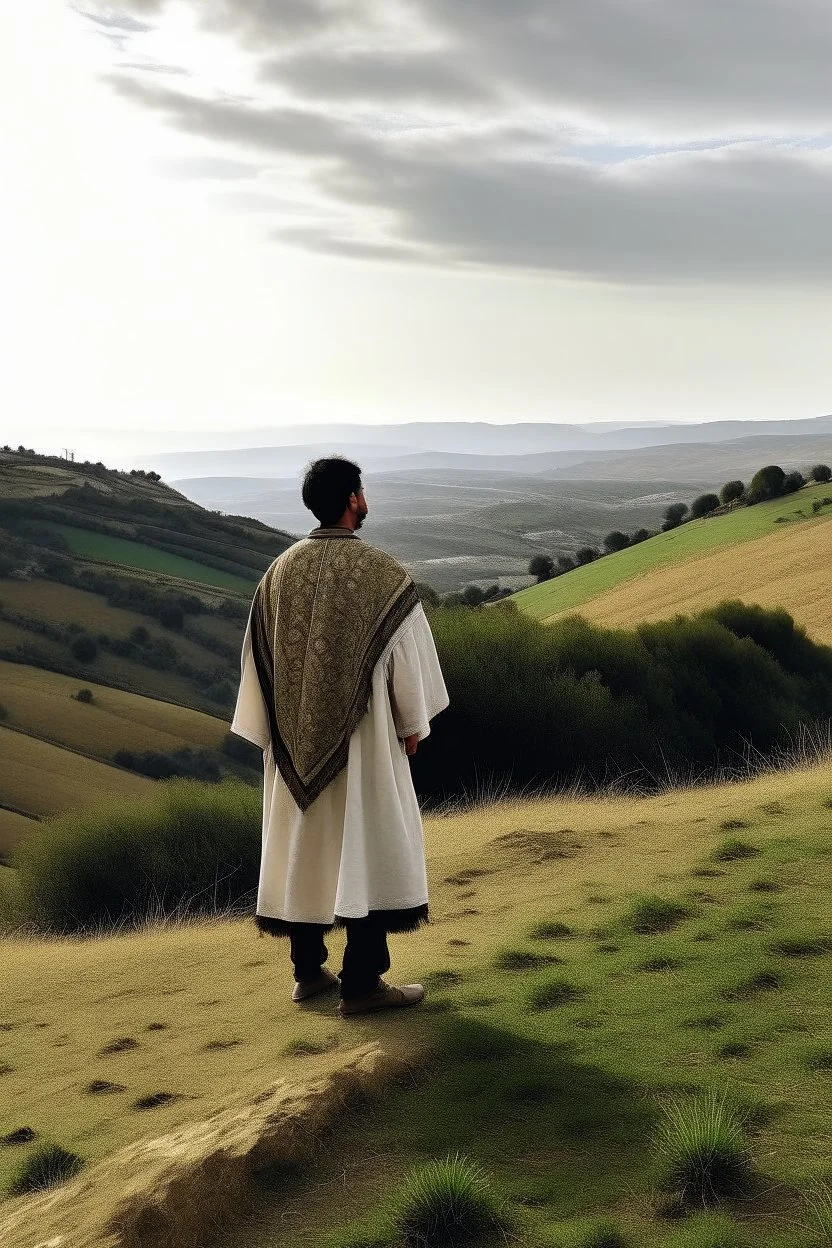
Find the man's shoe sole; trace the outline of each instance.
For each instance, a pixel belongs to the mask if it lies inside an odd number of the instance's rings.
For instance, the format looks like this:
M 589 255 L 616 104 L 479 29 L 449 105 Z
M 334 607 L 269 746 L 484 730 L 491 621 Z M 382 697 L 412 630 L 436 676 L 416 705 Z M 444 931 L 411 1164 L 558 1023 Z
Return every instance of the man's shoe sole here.
M 337 976 L 332 975 L 331 979 L 323 980 L 319 986 L 313 988 L 309 991 L 301 991 L 300 995 L 295 995 L 298 989 L 298 985 L 293 989 L 292 996 L 292 1000 L 295 1004 L 299 1004 L 332 991 L 340 987 L 340 980 Z
M 357 999 L 354 1006 L 349 1000 L 339 1002 L 338 1012 L 341 1017 L 350 1017 L 358 1015 L 392 1009 L 412 1008 L 423 1001 L 425 994 L 423 988 L 420 995 L 408 1000 L 401 989 L 391 989 L 385 996 L 374 1001 L 361 998 Z M 391 999 L 393 991 L 402 994 L 396 999 Z M 360 1000 L 364 1004 L 357 1004 Z

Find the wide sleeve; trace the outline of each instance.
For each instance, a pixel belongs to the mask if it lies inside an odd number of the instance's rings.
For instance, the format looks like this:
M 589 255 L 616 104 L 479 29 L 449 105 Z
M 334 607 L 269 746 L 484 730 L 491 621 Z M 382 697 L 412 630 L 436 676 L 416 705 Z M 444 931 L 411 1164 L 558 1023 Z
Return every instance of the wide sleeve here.
M 420 603 L 413 611 L 412 624 L 404 632 L 391 652 L 388 674 L 388 687 L 392 712 L 397 735 L 401 738 L 417 734 L 420 741 L 430 734 L 429 721 L 450 704 L 430 626 Z
M 241 660 L 241 679 L 231 731 L 265 750 L 270 741 L 269 717 L 265 705 L 253 655 L 251 640 L 251 623 L 250 618 L 244 638 Z

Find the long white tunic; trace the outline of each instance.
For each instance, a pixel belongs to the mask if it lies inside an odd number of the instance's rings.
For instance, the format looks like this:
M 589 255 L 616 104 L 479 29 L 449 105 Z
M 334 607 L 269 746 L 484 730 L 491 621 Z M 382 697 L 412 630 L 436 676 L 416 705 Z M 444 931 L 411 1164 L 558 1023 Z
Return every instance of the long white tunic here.
M 241 685 L 231 730 L 264 750 L 264 796 L 261 867 L 257 905 L 258 915 L 295 922 L 332 923 L 335 916 L 358 919 L 375 910 L 412 909 L 428 901 L 422 821 L 403 738 L 417 733 L 420 742 L 430 734 L 430 720 L 450 703 L 424 608 L 419 603 L 398 628 L 374 667 L 369 707 L 350 739 L 347 765 L 302 813 L 275 764 L 270 741 L 269 721 L 253 660 L 249 624 L 243 645 Z

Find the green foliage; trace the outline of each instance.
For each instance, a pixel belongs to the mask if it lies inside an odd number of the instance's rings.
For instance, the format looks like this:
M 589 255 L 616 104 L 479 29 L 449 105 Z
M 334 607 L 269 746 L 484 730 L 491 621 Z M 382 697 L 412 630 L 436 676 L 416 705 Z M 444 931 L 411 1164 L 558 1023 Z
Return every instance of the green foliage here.
M 786 474 L 783 483 L 782 494 L 790 494 L 795 492 L 802 488 L 806 483 L 804 476 L 800 471 L 795 470 Z
M 575 554 L 575 561 L 578 566 L 584 566 L 598 559 L 600 553 L 597 548 L 586 546 L 577 550 Z
M 674 503 L 667 507 L 664 514 L 664 521 L 662 527 L 662 531 L 669 531 L 679 526 L 689 510 L 687 504 L 681 503 Z
M 118 750 L 113 757 L 113 761 L 118 765 L 153 779 L 166 780 L 175 777 L 188 777 L 206 782 L 215 783 L 221 779 L 221 772 L 215 756 L 209 750 L 184 747 L 180 750 L 170 753 L 155 751 L 142 751 Z
M 666 932 L 677 926 L 680 921 L 690 915 L 690 907 L 684 903 L 654 895 L 644 895 L 633 898 L 621 921 L 623 926 L 638 934 L 657 934 Z
M 713 493 L 706 493 L 697 497 L 691 505 L 690 512 L 691 518 L 695 519 L 704 517 L 714 511 L 720 504 L 719 497 Z
M 81 662 L 91 662 L 95 660 L 98 654 L 98 645 L 94 638 L 90 637 L 89 635 L 83 634 L 73 641 L 70 647 L 72 655 Z
M 782 468 L 776 465 L 769 465 L 760 469 L 753 477 L 746 495 L 748 503 L 752 505 L 778 497 L 784 493 L 783 489 L 786 475 Z
M 614 553 L 624 549 L 630 544 L 630 538 L 623 532 L 617 530 L 609 533 L 604 537 L 603 542 L 604 549 L 608 553 Z
M 630 545 L 637 545 L 649 539 L 653 534 L 645 528 L 639 528 L 630 536 Z
M 811 480 L 819 484 L 824 484 L 832 481 L 832 468 L 828 465 L 818 463 L 811 468 L 809 476 Z
M 92 704 L 94 701 L 94 696 L 92 692 L 89 688 L 80 688 L 72 697 L 81 704 Z
M 466 1157 L 457 1153 L 414 1169 L 407 1177 L 395 1219 L 397 1228 L 405 1244 L 413 1248 L 442 1248 L 465 1243 L 480 1243 L 503 1227 L 502 1204 L 481 1167 Z
M 184 623 L 184 613 L 180 605 L 174 602 L 163 603 L 160 609 L 158 619 L 163 626 L 172 630 L 180 631 Z
M 740 480 L 737 479 L 726 482 L 721 488 L 719 497 L 721 505 L 725 505 L 738 500 L 745 494 L 745 484 Z
M 14 854 L 13 865 L 17 867 L 17 901 L 22 918 L 46 932 L 75 932 L 122 924 L 139 924 L 152 917 L 214 912 L 239 903 L 257 884 L 260 854 L 261 797 L 255 788 L 231 780 L 208 786 L 189 780 L 166 782 L 147 801 L 119 800 L 88 810 L 76 810 L 43 825 L 39 834 L 28 836 Z
M 68 1180 L 80 1171 L 83 1165 L 83 1158 L 55 1143 L 43 1142 L 33 1148 L 14 1174 L 8 1189 L 9 1195 L 16 1196 L 50 1188 Z
M 555 567 L 553 559 L 550 556 L 542 554 L 536 554 L 531 559 L 528 566 L 528 570 L 529 574 L 535 576 L 539 583 L 549 579 L 554 575 Z
M 417 752 L 410 765 L 419 796 L 439 800 L 475 792 L 487 783 L 509 783 L 512 788 L 574 782 L 601 783 L 624 773 L 640 785 L 714 765 L 723 757 L 742 755 L 750 743 L 763 755 L 791 742 L 801 723 L 828 716 L 832 700 L 832 650 L 811 641 L 786 613 L 729 602 L 701 615 L 642 625 L 632 631 L 604 629 L 573 615 L 547 626 L 499 605 L 475 612 L 441 607 L 430 615 L 451 706 L 432 723 L 433 748 Z
M 751 1163 L 745 1140 L 742 1118 L 727 1103 L 725 1098 L 712 1092 L 686 1100 L 670 1100 L 664 1108 L 656 1139 L 664 1184 L 679 1194 L 684 1203 L 708 1205 L 722 1197 L 740 1191 L 750 1175 Z
M 263 756 L 262 750 L 254 744 L 232 732 L 227 732 L 220 748 L 226 756 L 236 762 L 252 768 L 258 769 L 262 768 Z

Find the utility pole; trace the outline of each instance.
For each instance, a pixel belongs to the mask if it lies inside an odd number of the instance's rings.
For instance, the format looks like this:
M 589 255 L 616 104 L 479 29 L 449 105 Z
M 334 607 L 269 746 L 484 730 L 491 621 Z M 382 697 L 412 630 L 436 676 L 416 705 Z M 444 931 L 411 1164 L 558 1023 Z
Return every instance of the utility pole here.
M 64 458 L 73 463 L 75 459 L 75 453 L 74 449 L 67 448 L 63 448 L 63 454 Z

